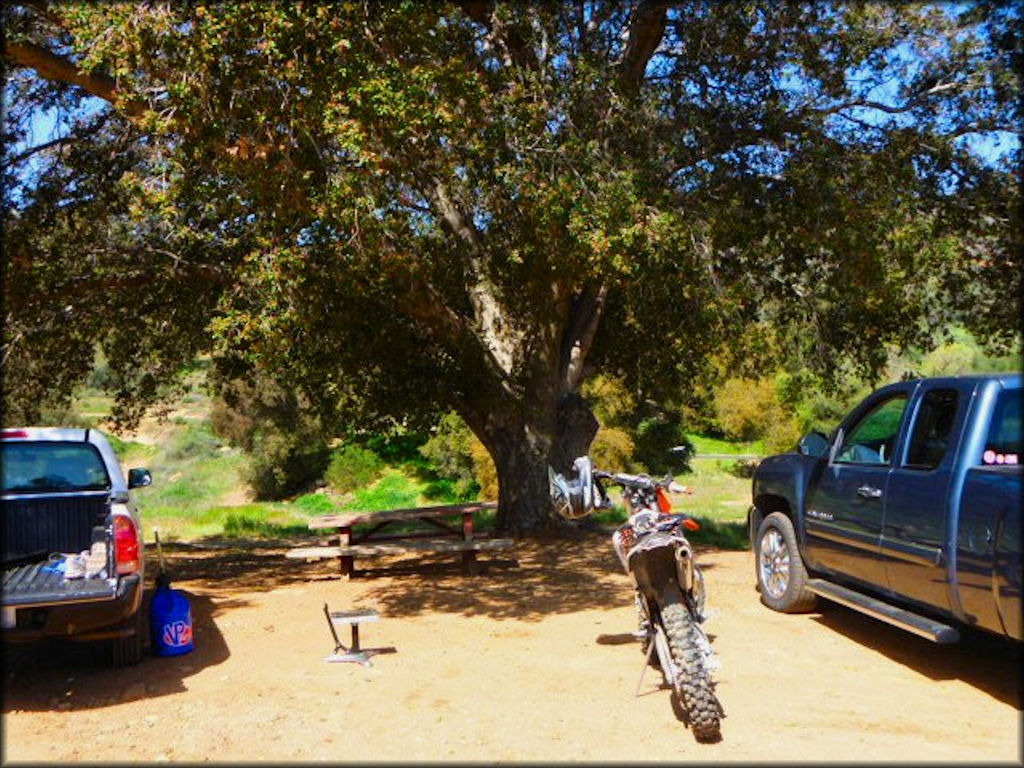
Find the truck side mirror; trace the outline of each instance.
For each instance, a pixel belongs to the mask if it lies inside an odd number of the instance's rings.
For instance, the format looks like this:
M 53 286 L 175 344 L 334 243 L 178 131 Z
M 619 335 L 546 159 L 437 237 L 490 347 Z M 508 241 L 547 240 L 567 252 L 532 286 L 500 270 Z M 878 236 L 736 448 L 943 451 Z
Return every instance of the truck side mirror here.
M 128 474 L 128 488 L 131 489 L 139 487 L 145 487 L 152 484 L 152 476 L 148 469 L 142 468 L 131 468 Z
M 829 444 L 826 436 L 822 433 L 815 430 L 802 437 L 798 444 L 798 450 L 800 454 L 816 458 L 823 458 L 829 453 Z

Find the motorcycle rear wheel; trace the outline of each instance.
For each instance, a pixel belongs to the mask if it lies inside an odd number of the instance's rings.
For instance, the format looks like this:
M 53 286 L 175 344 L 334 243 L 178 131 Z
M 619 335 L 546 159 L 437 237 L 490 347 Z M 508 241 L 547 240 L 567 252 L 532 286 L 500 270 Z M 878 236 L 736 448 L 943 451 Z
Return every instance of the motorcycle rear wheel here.
M 670 651 L 677 675 L 676 690 L 697 742 L 717 742 L 721 737 L 720 721 L 721 707 L 714 693 L 714 684 L 705 663 L 705 658 L 700 646 L 698 636 L 699 630 L 691 613 L 683 603 L 674 603 L 663 608 L 661 612 L 662 621 L 668 638 Z

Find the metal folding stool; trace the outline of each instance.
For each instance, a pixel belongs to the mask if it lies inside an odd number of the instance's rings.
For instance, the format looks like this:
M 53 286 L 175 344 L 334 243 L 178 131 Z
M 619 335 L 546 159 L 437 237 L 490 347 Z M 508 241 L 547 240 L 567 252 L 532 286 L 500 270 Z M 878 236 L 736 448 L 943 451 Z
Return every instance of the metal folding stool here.
M 361 648 L 359 642 L 359 623 L 367 621 L 379 621 L 379 615 L 375 609 L 366 609 L 347 611 L 329 611 L 328 604 L 324 603 L 324 612 L 335 643 L 334 652 L 323 660 L 330 662 L 355 662 L 368 666 L 372 666 L 369 656 L 385 653 L 395 653 L 397 649 L 393 647 L 371 648 Z M 347 648 L 340 642 L 335 625 L 350 625 L 352 638 L 351 645 Z

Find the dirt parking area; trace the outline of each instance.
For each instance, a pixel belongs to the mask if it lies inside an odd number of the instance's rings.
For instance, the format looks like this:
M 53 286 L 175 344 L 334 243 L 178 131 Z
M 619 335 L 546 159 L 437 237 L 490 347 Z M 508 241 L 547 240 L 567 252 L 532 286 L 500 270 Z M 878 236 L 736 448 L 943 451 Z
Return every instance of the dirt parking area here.
M 706 624 L 720 662 L 717 692 L 726 712 L 721 743 L 699 745 L 673 711 L 669 693 L 650 669 L 637 689 L 644 663 L 637 643 L 612 642 L 635 629 L 631 589 L 604 535 L 589 534 L 574 542 L 522 542 L 511 552 L 518 564 L 496 561 L 482 575 L 467 577 L 445 564 L 344 580 L 330 561 L 303 563 L 283 558 L 283 550 L 164 550 L 176 584 L 191 599 L 196 648 L 191 654 L 168 658 L 147 657 L 136 669 L 105 669 L 85 647 L 8 649 L 4 657 L 3 762 L 508 761 L 976 762 L 1021 760 L 1020 649 L 974 634 L 956 646 L 938 646 L 838 606 L 824 603 L 820 612 L 797 616 L 776 615 L 758 603 L 749 552 L 703 551 L 711 617 Z M 394 646 L 396 653 L 377 656 L 371 666 L 324 663 L 334 644 L 322 611 L 325 602 L 334 610 L 376 608 L 381 621 L 362 625 L 362 646 Z

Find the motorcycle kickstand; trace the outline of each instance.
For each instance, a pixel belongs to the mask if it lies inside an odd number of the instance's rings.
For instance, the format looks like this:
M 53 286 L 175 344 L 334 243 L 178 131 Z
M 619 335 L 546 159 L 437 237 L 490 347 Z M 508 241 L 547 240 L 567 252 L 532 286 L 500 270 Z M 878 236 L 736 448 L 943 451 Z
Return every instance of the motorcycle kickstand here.
M 650 637 L 650 641 L 648 651 L 644 661 L 644 663 L 635 693 L 635 697 L 639 697 L 644 676 L 652 658 L 652 654 L 656 652 L 656 645 L 653 634 Z

